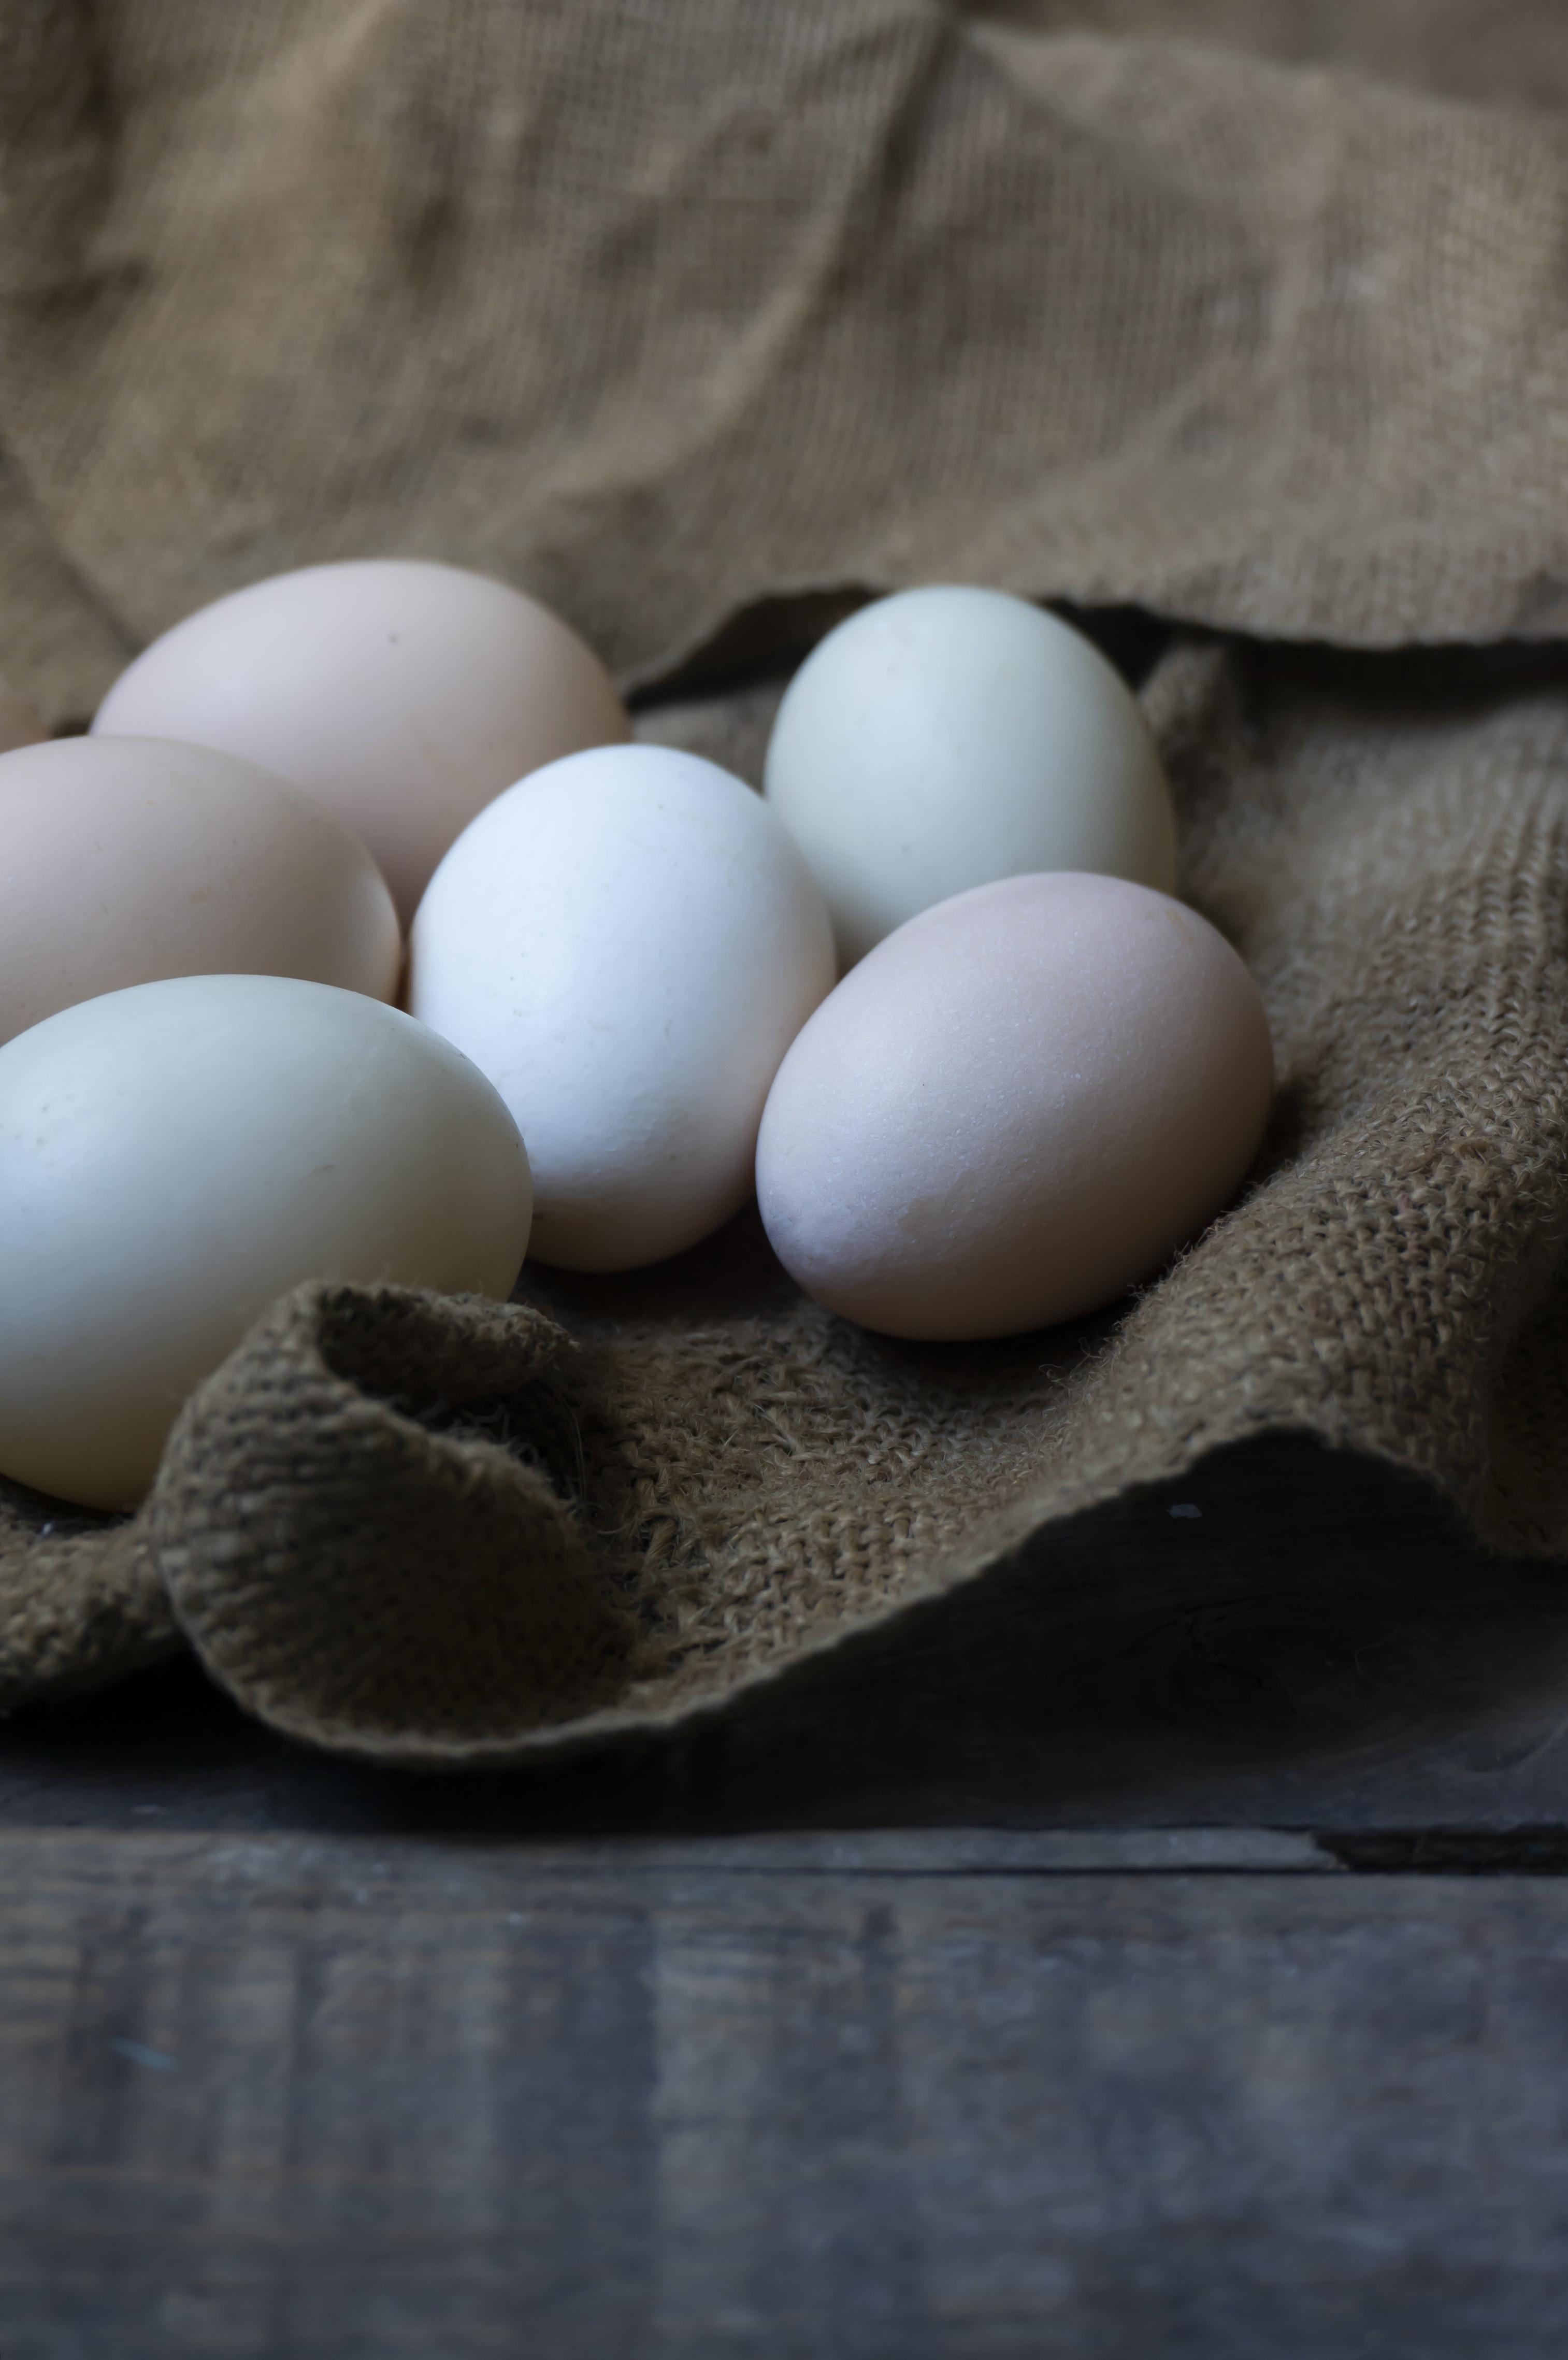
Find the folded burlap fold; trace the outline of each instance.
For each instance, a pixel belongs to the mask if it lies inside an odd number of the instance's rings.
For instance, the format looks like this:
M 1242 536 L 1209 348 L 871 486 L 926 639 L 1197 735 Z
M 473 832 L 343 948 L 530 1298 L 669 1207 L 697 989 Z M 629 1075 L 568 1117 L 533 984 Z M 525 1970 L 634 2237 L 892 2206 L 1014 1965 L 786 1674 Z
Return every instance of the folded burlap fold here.
M 1562 1429 L 1568 1392 L 1568 667 L 1551 645 L 1396 651 L 1395 643 L 1542 638 L 1568 621 L 1568 534 L 1560 431 L 1568 339 L 1568 136 L 1547 105 L 1490 105 L 1116 31 L 1234 30 L 1235 9 L 1136 0 L 955 12 L 927 1 L 462 0 L 447 8 L 112 0 L 90 12 L 0 2 L 0 666 L 62 723 L 86 714 L 125 651 L 204 597 L 281 565 L 387 549 L 487 566 L 554 600 L 643 683 L 666 682 L 637 726 L 757 776 L 779 672 L 831 609 L 794 595 L 956 576 L 1078 601 L 1130 600 L 1183 626 L 1144 690 L 1180 809 L 1183 890 L 1242 947 L 1270 1008 L 1282 1085 L 1271 1135 L 1242 1200 L 1135 1302 L 1073 1328 L 975 1348 L 910 1347 L 861 1333 L 804 1302 L 769 1257 L 753 1216 L 660 1270 L 592 1280 L 531 1270 L 511 1307 L 320 1284 L 279 1303 L 183 1412 L 150 1501 L 129 1521 L 99 1520 L 0 1486 L 0 1705 L 104 1680 L 186 1642 L 245 1706 L 290 1733 L 386 1761 L 485 1763 L 681 1719 L 982 1576 L 1059 1517 L 1255 1431 L 1296 1426 L 1425 1475 L 1494 1546 L 1568 1556 Z M 1480 2 L 1414 26 L 1411 70 L 1452 91 Z M 1396 76 L 1399 43 L 1350 9 L 1309 14 Z M 1282 2 L 1257 15 L 1282 55 L 1302 26 Z M 1538 8 L 1486 9 L 1535 38 Z

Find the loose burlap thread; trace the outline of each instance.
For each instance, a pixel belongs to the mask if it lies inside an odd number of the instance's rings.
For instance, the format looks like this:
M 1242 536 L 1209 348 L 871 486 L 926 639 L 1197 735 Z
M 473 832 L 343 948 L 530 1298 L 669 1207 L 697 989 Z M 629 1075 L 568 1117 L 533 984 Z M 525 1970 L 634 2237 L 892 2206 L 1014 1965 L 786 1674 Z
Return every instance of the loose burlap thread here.
M 1562 427 L 1568 135 L 1539 74 L 1542 9 L 1462 7 L 1250 12 L 1269 59 L 1159 33 L 1237 38 L 1244 11 L 1141 0 L 960 11 L 918 0 L 457 2 L 453 6 L 138 0 L 47 10 L 0 0 L 0 687 L 59 727 L 82 719 L 133 647 L 205 598 L 282 565 L 385 549 L 487 566 L 560 605 L 646 692 L 640 733 L 713 754 L 755 780 L 784 665 L 845 592 L 958 577 L 1089 604 L 1132 601 L 1179 627 L 1144 691 L 1179 805 L 1183 890 L 1246 953 L 1274 1023 L 1281 1082 L 1271 1133 L 1242 1199 L 1133 1303 L 1067 1329 L 963 1349 L 889 1343 L 805 1303 L 769 1256 L 753 1215 L 668 1266 L 594 1280 L 529 1269 L 511 1307 L 319 1284 L 278 1304 L 180 1415 L 150 1501 L 129 1521 L 100 1520 L 7 1487 L 0 1496 L 0 1702 L 100 1683 L 187 1642 L 241 1703 L 296 1736 L 387 1761 L 492 1763 L 714 1709 L 811 1655 L 985 1576 L 1056 1519 L 1254 1432 L 1297 1427 L 1424 1475 L 1491 1546 L 1568 1556 L 1561 1430 L 1568 1386 L 1568 684 L 1552 637 L 1568 615 Z M 1485 49 L 1487 105 L 1454 95 Z

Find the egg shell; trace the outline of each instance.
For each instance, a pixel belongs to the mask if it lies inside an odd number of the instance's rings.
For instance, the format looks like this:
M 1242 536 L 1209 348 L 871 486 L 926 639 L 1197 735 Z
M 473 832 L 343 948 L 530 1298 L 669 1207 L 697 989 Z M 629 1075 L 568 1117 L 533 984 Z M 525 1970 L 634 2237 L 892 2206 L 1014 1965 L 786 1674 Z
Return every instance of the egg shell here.
M 1175 887 L 1175 825 L 1160 756 L 1138 705 L 1117 673 L 1087 639 L 1056 617 L 1011 595 L 977 587 L 934 585 L 889 595 L 853 616 L 822 640 L 790 683 L 777 715 L 766 759 L 766 797 L 800 846 L 826 896 L 845 967 L 919 911 L 986 880 L 1052 869 L 1112 873 L 1170 893 Z
M 583 752 L 531 775 L 483 812 L 441 863 L 411 929 L 407 996 L 409 1009 L 468 1054 L 501 1091 L 528 1142 L 536 1191 L 535 1259 L 583 1270 L 624 1269 L 677 1253 L 722 1224 L 750 1196 L 757 1128 L 770 1081 L 791 1039 L 834 980 L 832 935 L 825 910 L 803 862 L 754 792 L 714 764 L 673 749 L 641 746 Z
M 577 635 L 545 607 L 509 585 L 459 568 L 418 560 L 374 559 L 332 563 L 270 577 L 203 607 L 152 642 L 110 690 L 93 724 L 93 733 L 183 738 L 220 748 L 275 770 L 316 796 L 365 840 L 387 877 L 405 924 L 441 856 L 479 808 L 528 770 L 583 747 L 626 738 L 627 717 L 604 667 Z
M 401 1011 L 359 994 L 291 978 L 227 975 L 153 981 L 73 1006 L 0 1046 L 0 1473 L 95 1508 L 130 1507 L 146 1492 L 178 1408 L 279 1294 L 310 1278 L 392 1282 L 505 1298 L 527 1250 L 530 1201 L 527 1158 L 506 1108 L 468 1060 Z
M 250 763 L 197 746 L 149 739 L 71 738 L 0 755 L 0 1041 L 78 1001 L 160 978 L 222 972 L 291 975 L 391 1000 L 399 982 L 402 941 L 389 890 L 362 842 L 298 788 Z
M 777 1253 L 805 1291 L 835 1311 L 895 1337 L 949 1340 L 1004 1336 L 1092 1311 L 1152 1273 L 1229 1201 L 1259 1147 L 1272 1093 L 1272 1045 L 1259 994 L 1242 959 L 1209 923 L 1176 901 L 1125 880 L 1061 871 L 995 882 L 949 900 L 905 924 L 856 966 L 807 1023 L 780 1066 L 761 1123 L 756 1172 L 762 1218 Z

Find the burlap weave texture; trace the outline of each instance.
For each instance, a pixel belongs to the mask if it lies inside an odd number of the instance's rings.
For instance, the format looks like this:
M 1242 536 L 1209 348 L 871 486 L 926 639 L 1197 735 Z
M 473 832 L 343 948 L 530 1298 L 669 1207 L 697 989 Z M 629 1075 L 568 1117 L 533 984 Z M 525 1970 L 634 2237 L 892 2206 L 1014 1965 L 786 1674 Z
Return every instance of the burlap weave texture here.
M 610 1282 L 530 1272 L 512 1310 L 327 1287 L 280 1304 L 181 1419 L 154 1498 L 130 1524 L 106 1525 L 10 1491 L 0 1535 L 0 1699 L 105 1679 L 186 1637 L 243 1702 L 295 1733 L 390 1759 L 485 1761 L 708 1707 L 884 1615 L 976 1578 L 1053 1517 L 1267 1426 L 1301 1426 L 1425 1473 L 1499 1546 L 1568 1555 L 1562 1432 L 1568 948 L 1568 688 L 1552 637 L 1568 614 L 1563 409 L 1568 137 L 1541 71 L 1542 9 L 1426 8 L 1255 11 L 1267 59 L 1160 32 L 1238 38 L 1236 9 L 1131 0 L 964 12 L 913 0 L 456 1 L 456 5 L 118 0 L 91 9 L 0 0 L 0 682 L 60 725 L 85 715 L 128 650 L 205 597 L 278 566 L 385 548 L 489 567 L 553 600 L 644 684 L 685 678 L 638 726 L 757 773 L 778 672 L 821 612 L 796 594 L 965 577 L 1083 602 L 1130 601 L 1183 626 L 1145 690 L 1177 792 L 1185 891 L 1239 943 L 1266 992 L 1281 1060 L 1276 1125 L 1245 1199 L 1135 1304 L 1066 1331 L 962 1350 L 890 1345 L 818 1313 L 783 1279 L 749 1218 L 670 1266 Z M 1465 60 L 1486 49 L 1487 105 L 1462 104 Z

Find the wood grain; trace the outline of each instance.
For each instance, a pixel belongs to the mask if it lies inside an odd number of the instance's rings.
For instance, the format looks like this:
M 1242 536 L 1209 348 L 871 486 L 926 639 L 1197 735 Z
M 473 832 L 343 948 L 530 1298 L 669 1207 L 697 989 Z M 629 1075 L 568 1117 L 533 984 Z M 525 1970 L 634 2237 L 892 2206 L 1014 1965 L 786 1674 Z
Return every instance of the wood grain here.
M 181 1666 L 0 1729 L 0 2360 L 466 2360 L 528 2353 L 548 2360 L 1558 2360 L 1568 2319 L 1568 1588 L 1559 1568 L 1482 1559 L 1426 1496 L 1385 1471 L 1284 1438 L 1225 1455 L 1180 1485 L 1083 1518 L 957 1612 L 919 1616 L 686 1738 L 500 1780 L 392 1778 L 284 1745 Z M 1421 1868 L 1550 1872 L 1454 1877 Z
M 1568 2332 L 1568 1886 L 1560 1882 L 1272 1874 L 1067 1874 L 984 1865 L 985 1849 L 921 1869 L 835 1864 L 832 1841 L 747 1864 L 745 1847 L 528 1846 L 49 1833 L 0 1838 L 0 2349 L 8 2360 L 245 2355 L 245 2360 L 463 2360 L 501 2354 L 976 2360 L 1304 2360 L 1332 2354 L 1546 2360 Z

